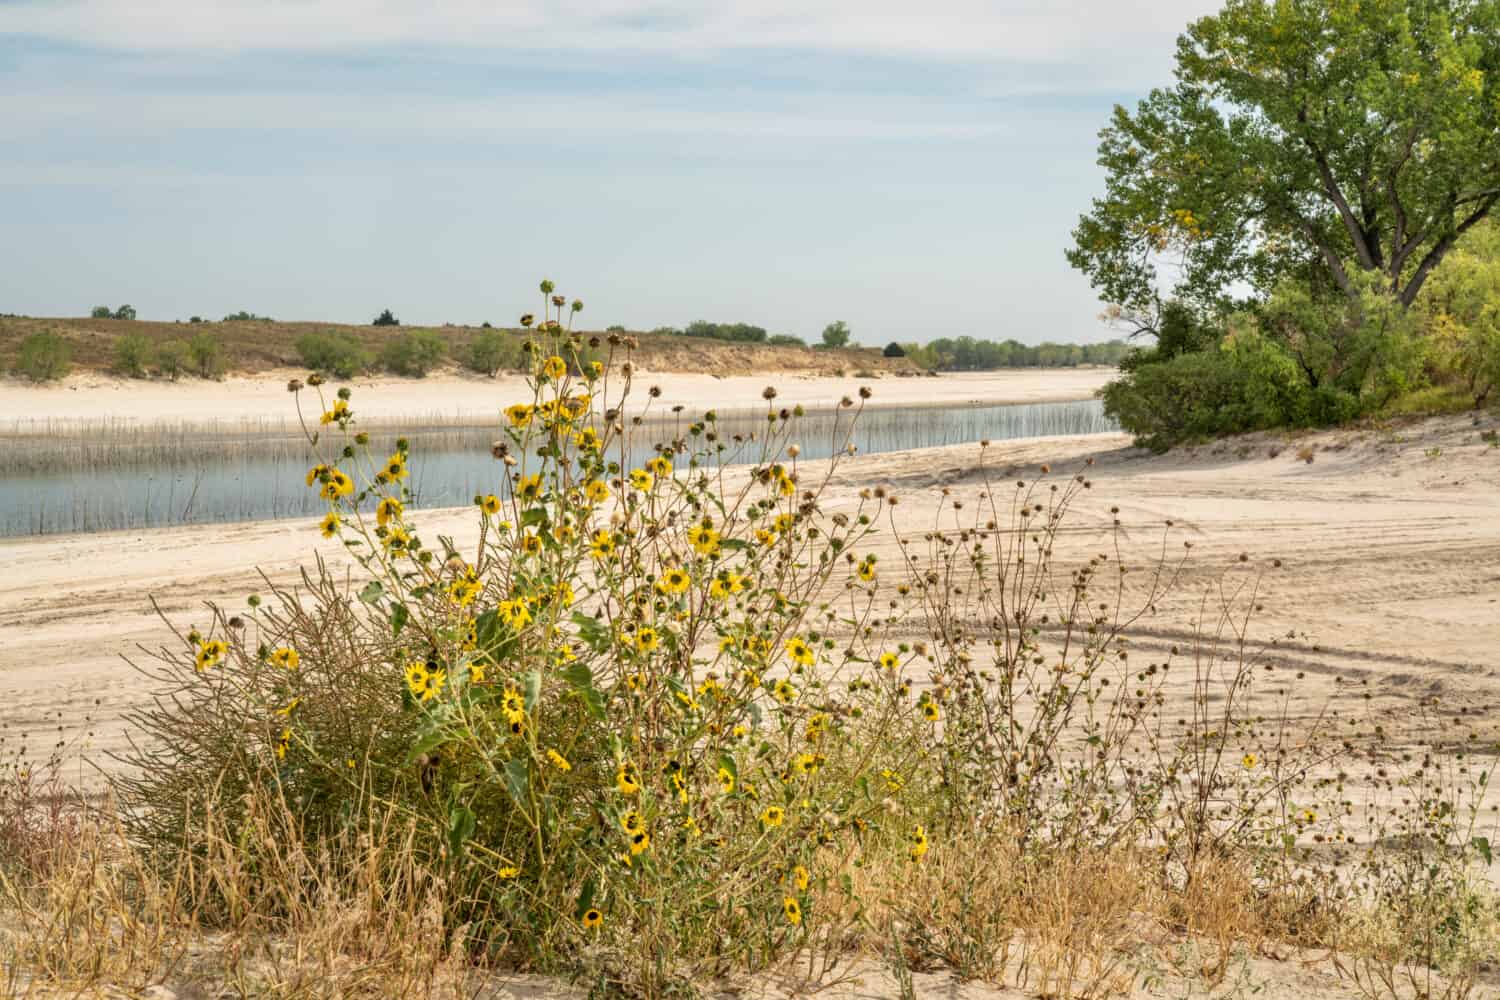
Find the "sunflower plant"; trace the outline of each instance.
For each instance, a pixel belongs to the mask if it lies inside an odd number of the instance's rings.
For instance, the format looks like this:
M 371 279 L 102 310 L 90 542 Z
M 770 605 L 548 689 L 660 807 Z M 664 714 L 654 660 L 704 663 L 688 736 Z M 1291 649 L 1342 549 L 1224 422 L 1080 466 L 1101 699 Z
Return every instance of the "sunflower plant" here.
M 191 806 L 207 783 L 232 794 L 271 787 L 289 805 L 308 844 L 384 808 L 405 819 L 418 845 L 461 891 L 452 924 L 538 968 L 587 961 L 649 990 L 683 974 L 763 964 L 820 934 L 820 901 L 849 895 L 849 868 L 874 849 L 918 865 L 929 848 L 921 812 L 928 762 L 940 738 L 930 695 L 915 699 L 905 669 L 915 656 L 879 614 L 876 559 L 863 550 L 890 504 L 883 491 L 863 491 L 851 509 L 826 513 L 822 500 L 867 392 L 842 402 L 844 447 L 825 463 L 803 462 L 796 439 L 800 409 L 779 408 L 768 388 L 763 432 L 724 436 L 712 410 L 691 420 L 672 410 L 669 441 L 642 444 L 659 391 L 636 392 L 630 337 L 584 338 L 570 329 L 580 308 L 544 285 L 540 316 L 529 315 L 527 396 L 503 408 L 493 490 L 474 497 L 475 530 L 464 540 L 428 533 L 410 492 L 411 444 L 376 450 L 359 427 L 357 401 L 343 388 L 330 400 L 316 377 L 290 387 L 319 399 L 307 436 L 321 457 L 305 479 L 329 504 L 317 530 L 341 541 L 356 570 L 344 577 L 322 562 L 299 589 L 279 589 L 240 616 L 217 611 L 209 634 L 184 634 L 182 652 L 164 651 L 162 674 L 179 687 L 176 699 L 141 718 L 164 741 L 130 788 L 148 816 Z

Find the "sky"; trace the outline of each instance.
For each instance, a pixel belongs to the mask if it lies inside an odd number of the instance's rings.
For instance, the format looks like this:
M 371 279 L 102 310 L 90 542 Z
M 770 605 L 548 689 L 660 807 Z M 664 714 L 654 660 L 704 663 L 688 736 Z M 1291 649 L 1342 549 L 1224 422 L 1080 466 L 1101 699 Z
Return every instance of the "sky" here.
M 408 323 L 506 323 L 536 306 L 542 277 L 586 303 L 583 326 L 643 329 L 700 320 L 749 322 L 811 339 L 839 318 L 867 345 L 954 335 L 1081 342 L 1109 339 L 1094 293 L 1062 257 L 1077 218 L 1103 188 L 1095 141 L 1112 108 L 1169 83 L 1175 37 L 1188 22 L 1215 9 L 1214 0 L 899 0 L 731 0 L 710 4 L 643 0 L 0 0 L 0 311 L 59 317 L 129 302 L 143 319 L 215 318 L 242 309 L 279 318 L 363 323 L 387 307 Z

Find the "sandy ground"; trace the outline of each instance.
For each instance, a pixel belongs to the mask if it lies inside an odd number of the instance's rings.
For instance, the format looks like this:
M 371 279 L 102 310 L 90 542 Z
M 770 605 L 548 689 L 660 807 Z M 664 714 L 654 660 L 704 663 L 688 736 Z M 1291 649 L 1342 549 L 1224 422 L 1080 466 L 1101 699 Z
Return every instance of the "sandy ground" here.
M 775 385 L 780 405 L 829 406 L 867 384 L 874 394 L 868 405 L 895 406 L 1064 401 L 1089 398 L 1114 375 L 1111 368 L 1027 369 L 930 377 L 845 378 L 782 373 L 756 376 L 637 372 L 633 394 L 660 385 L 663 403 L 684 405 L 691 410 L 760 406 L 762 389 Z M 306 377 L 302 370 L 208 382 L 191 378 L 178 382 L 124 380 L 93 374 L 75 374 L 57 384 L 39 387 L 13 379 L 0 380 L 0 432 L 16 421 L 45 421 L 54 425 L 107 419 L 135 423 L 293 418 L 295 412 L 286 390 L 288 379 Z M 531 396 L 519 375 L 495 378 L 446 374 L 422 379 L 382 378 L 353 380 L 354 405 L 364 421 L 419 416 L 492 419 L 508 404 Z
M 1497 420 L 1439 417 L 1395 428 L 1258 436 L 1156 457 L 1131 447 L 1123 434 L 996 443 L 982 453 L 976 444 L 847 460 L 832 483 L 829 507 L 847 509 L 860 486 L 884 484 L 900 494 L 902 527 L 918 533 L 932 526 L 944 492 L 971 505 L 1006 477 L 1034 478 L 1041 463 L 1068 475 L 1085 467 L 1092 483 L 1062 544 L 1064 561 L 1080 561 L 1106 544 L 1115 505 L 1132 559 L 1158 550 L 1165 520 L 1174 521 L 1172 549 L 1194 542 L 1181 588 L 1137 628 L 1138 645 L 1157 650 L 1190 635 L 1202 593 L 1245 553 L 1253 570 L 1280 558 L 1282 567 L 1269 573 L 1256 627 L 1262 635 L 1290 636 L 1277 655 L 1280 665 L 1303 672 L 1298 709 L 1310 715 L 1325 708 L 1373 716 L 1388 726 L 1384 749 L 1398 754 L 1411 740 L 1460 718 L 1477 719 L 1488 740 L 1500 721 L 1500 450 L 1481 437 Z M 84 738 L 95 757 L 122 742 L 121 714 L 146 694 L 141 680 L 121 657 L 159 644 L 167 633 L 148 603 L 154 597 L 175 624 L 207 623 L 204 600 L 239 608 L 248 593 L 265 589 L 257 573 L 289 581 L 315 548 L 337 560 L 340 549 L 319 539 L 312 521 L 285 521 L 0 541 L 0 752 L 23 740 L 38 752 L 60 739 Z M 1011 399 L 1084 391 L 1092 373 L 1071 372 L 1031 381 L 1026 374 L 964 379 L 881 381 L 876 400 L 954 398 L 1000 389 Z M 1247 983 L 1276 998 L 1353 996 L 1325 963 L 1255 961 L 1246 966 Z M 690 405 L 726 405 L 725 382 L 705 377 L 673 376 L 660 382 Z M 473 514 L 467 510 L 421 512 L 424 533 L 470 537 Z M 1024 995 L 925 977 L 917 992 L 991 999 Z M 783 399 L 821 400 L 847 388 L 782 379 Z M 851 997 L 890 995 L 891 983 L 873 970 L 864 984 L 833 993 Z M 474 395 L 451 404 L 493 406 L 494 385 L 475 383 Z M 261 389 L 226 387 L 234 406 L 252 407 Z M 121 395 L 120 413 L 162 415 L 129 395 Z M 887 535 L 875 551 L 895 566 L 897 546 Z M 72 398 L 108 413 L 103 395 Z M 56 408 L 70 389 L 37 396 Z M 1439 705 L 1424 719 L 1415 706 L 1434 697 Z M 400 409 L 418 400 L 416 383 Z
M 1175 520 L 1174 537 L 1195 543 L 1183 588 L 1140 626 L 1141 640 L 1168 643 L 1187 636 L 1203 589 L 1243 551 L 1262 563 L 1279 557 L 1284 567 L 1268 576 L 1261 623 L 1268 632 L 1298 634 L 1282 655 L 1308 673 L 1308 704 L 1357 696 L 1332 679 L 1362 682 L 1358 696 L 1398 717 L 1419 698 L 1443 694 L 1445 709 L 1500 714 L 1500 450 L 1484 442 L 1468 418 L 1441 418 L 1394 432 L 1325 432 L 1288 443 L 1275 437 L 1151 457 L 1115 435 L 995 443 L 984 455 L 987 469 L 1029 476 L 1045 461 L 1061 472 L 1093 458 L 1092 486 L 1078 510 L 1067 556 L 1082 559 L 1106 543 L 1110 506 L 1118 505 L 1127 540 L 1143 559 L 1159 545 L 1163 521 Z M 312 521 L 297 520 L 0 540 L 0 721 L 10 742 L 25 730 L 33 746 L 88 729 L 99 747 L 118 746 L 121 712 L 144 696 L 141 681 L 121 657 L 159 644 L 167 633 L 150 608 L 151 598 L 179 625 L 206 624 L 205 600 L 238 609 L 248 594 L 266 589 L 258 574 L 288 582 L 314 549 L 337 561 L 343 550 L 318 538 Z M 903 495 L 902 524 L 915 532 L 930 527 L 943 488 L 971 500 L 983 489 L 977 444 L 881 455 L 846 460 L 831 489 L 832 510 L 848 502 L 859 486 L 886 482 Z M 474 530 L 471 510 L 422 511 L 423 533 L 466 539 Z M 875 550 L 895 566 L 895 544 L 887 535 Z M 1299 447 L 1313 448 L 1311 465 L 1295 456 Z

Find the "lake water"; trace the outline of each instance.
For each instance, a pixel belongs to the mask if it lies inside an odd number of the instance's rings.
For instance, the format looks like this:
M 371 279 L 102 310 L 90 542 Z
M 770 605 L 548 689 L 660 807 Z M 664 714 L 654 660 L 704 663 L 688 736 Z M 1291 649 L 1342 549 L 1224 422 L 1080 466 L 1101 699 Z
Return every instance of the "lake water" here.
M 0 537 L 312 516 L 327 507 L 304 483 L 305 470 L 317 461 L 305 440 L 258 426 L 210 436 L 189 432 L 131 430 L 57 439 L 39 435 L 6 448 L 12 458 L 0 473 Z M 865 411 L 855 425 L 852 441 L 863 454 L 932 447 L 976 441 L 1097 433 L 1117 430 L 1096 399 L 1076 402 L 942 408 L 878 408 Z M 416 508 L 468 504 L 477 493 L 503 493 L 503 466 L 490 455 L 489 446 L 498 433 L 490 426 L 445 426 L 404 432 L 411 442 L 410 483 Z M 826 458 L 848 439 L 849 412 L 803 416 L 795 436 L 804 460 Z M 722 436 L 765 432 L 764 415 L 722 414 L 717 425 Z M 635 432 L 644 445 L 684 434 L 689 420 L 654 422 Z M 372 447 L 382 457 L 398 432 L 371 431 Z

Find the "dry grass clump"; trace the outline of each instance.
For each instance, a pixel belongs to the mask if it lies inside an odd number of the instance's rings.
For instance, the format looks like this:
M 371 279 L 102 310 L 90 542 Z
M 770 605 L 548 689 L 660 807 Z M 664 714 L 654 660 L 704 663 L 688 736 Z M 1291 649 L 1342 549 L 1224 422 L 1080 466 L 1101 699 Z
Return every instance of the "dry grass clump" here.
M 835 513 L 823 501 L 837 457 L 817 466 L 800 458 L 799 411 L 778 408 L 768 387 L 763 430 L 726 433 L 712 411 L 645 453 L 631 441 L 657 394 L 632 411 L 629 338 L 613 337 L 607 362 L 583 360 L 562 319 L 569 305 L 544 282 L 530 399 L 506 410 L 494 492 L 476 495 L 476 539 L 426 538 L 406 487 L 410 442 L 373 453 L 348 391 L 322 398 L 308 440 L 322 455 L 304 482 L 327 502 L 321 532 L 346 544 L 360 572 L 339 575 L 320 562 L 301 579 L 176 636 L 147 669 L 160 694 L 135 720 L 142 737 L 115 786 L 122 807 L 68 810 L 51 848 L 21 853 L 5 885 L 10 964 L 55 983 L 150 982 L 180 974 L 261 996 L 412 995 L 509 969 L 568 975 L 607 995 L 677 996 L 718 975 L 773 969 L 809 988 L 836 978 L 851 953 L 882 954 L 899 976 L 932 964 L 1050 996 L 1105 996 L 1129 990 L 1161 969 L 1216 985 L 1246 956 L 1288 943 L 1338 948 L 1351 977 L 1374 992 L 1395 990 L 1400 970 L 1427 969 L 1462 993 L 1495 943 L 1495 904 L 1474 873 L 1490 846 L 1481 819 L 1493 751 L 1469 746 L 1384 770 L 1385 789 L 1362 820 L 1351 801 L 1344 721 L 1297 704 L 1296 683 L 1250 635 L 1265 567 L 1240 557 L 1212 582 L 1188 640 L 1138 643 L 1141 622 L 1178 587 L 1189 551 L 1171 552 L 1172 525 L 1140 559 L 1116 523 L 1092 558 L 1069 566 L 1056 554 L 1089 477 L 993 482 L 980 462 L 978 502 L 947 494 L 933 525 L 913 535 L 895 517 L 900 497 L 872 488 Z M 879 530 L 896 537 L 900 560 L 877 559 L 869 540 Z M 0 818 L 0 833 L 52 822 Z

